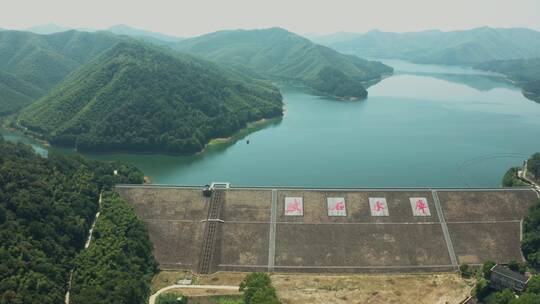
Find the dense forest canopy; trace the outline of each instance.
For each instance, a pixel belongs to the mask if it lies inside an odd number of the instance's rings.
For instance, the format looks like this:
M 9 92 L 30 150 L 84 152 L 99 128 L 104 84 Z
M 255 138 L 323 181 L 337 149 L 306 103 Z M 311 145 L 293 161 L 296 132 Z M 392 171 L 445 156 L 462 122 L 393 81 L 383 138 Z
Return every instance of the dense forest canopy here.
M 141 304 L 146 302 L 150 294 L 150 283 L 157 270 L 157 264 L 152 254 L 152 245 L 149 240 L 146 226 L 136 215 L 132 206 L 120 198 L 116 192 L 105 192 L 102 199 L 100 216 L 94 230 L 91 245 L 76 257 L 70 292 L 70 303 L 75 304 L 107 304 L 111 303 L 120 304 Z
M 249 122 L 282 115 L 282 98 L 277 88 L 263 81 L 251 80 L 219 67 L 215 64 L 186 55 L 175 54 L 167 50 L 137 42 L 131 41 L 119 43 L 68 77 L 48 95 L 25 109 L 20 116 L 20 124 L 54 144 L 73 146 L 80 150 L 91 151 L 105 151 L 122 150 L 148 152 L 191 153 L 199 151 L 213 138 L 228 136 L 242 128 Z
M 0 31 L 0 115 L 13 113 L 44 95 L 70 73 L 119 41 L 125 38 L 105 32 L 87 33 L 74 30 L 50 35 L 40 35 L 28 32 L 14 31 Z
M 305 38 L 280 28 L 272 28 L 260 30 L 243 30 L 221 31 L 184 40 L 176 44 L 175 49 L 204 57 L 217 62 L 240 65 L 252 69 L 256 72 L 271 78 L 299 82 L 304 84 L 324 94 L 340 97 L 365 97 L 367 93 L 364 86 L 364 82 L 380 79 L 382 75 L 392 73 L 393 69 L 379 62 L 364 60 L 354 56 L 341 54 L 327 47 L 316 44 Z
M 142 183 L 143 174 L 135 168 L 121 164 L 92 161 L 79 157 L 68 157 L 52 154 L 46 159 L 36 155 L 30 146 L 9 143 L 0 138 L 0 215 L 0 303 L 11 304 L 43 303 L 63 303 L 69 273 L 75 256 L 83 247 L 90 226 L 98 206 L 99 190 L 110 188 L 114 183 Z M 119 175 L 112 174 L 115 169 Z
M 530 264 L 532 266 L 537 269 L 540 269 L 540 201 L 536 201 L 538 202 L 530 209 L 529 213 L 525 219 L 523 225 L 523 235 L 522 248 L 523 254 L 526 259 Z

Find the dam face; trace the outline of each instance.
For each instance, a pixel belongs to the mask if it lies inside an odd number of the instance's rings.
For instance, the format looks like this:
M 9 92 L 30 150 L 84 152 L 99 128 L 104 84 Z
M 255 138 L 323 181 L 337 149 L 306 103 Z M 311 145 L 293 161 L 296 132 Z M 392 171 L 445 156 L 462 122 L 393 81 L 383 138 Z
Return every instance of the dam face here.
M 523 261 L 520 249 L 521 223 L 529 208 L 537 199 L 536 193 L 529 189 L 311 189 L 285 188 L 239 188 L 215 189 L 210 197 L 204 197 L 202 187 L 183 187 L 148 185 L 118 185 L 115 190 L 133 206 L 138 216 L 147 223 L 154 250 L 154 254 L 162 269 L 187 269 L 201 273 L 224 271 L 326 272 L 337 273 L 374 272 L 418 272 L 455 270 L 461 264 L 481 264 L 487 260 L 503 263 L 513 260 Z

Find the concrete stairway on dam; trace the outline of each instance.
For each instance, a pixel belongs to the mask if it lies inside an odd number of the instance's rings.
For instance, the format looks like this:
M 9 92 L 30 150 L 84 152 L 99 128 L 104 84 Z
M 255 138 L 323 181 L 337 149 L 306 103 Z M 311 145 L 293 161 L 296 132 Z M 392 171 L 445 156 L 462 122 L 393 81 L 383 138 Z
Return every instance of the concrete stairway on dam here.
M 219 225 L 222 221 L 220 220 L 221 212 L 223 204 L 223 192 L 220 190 L 214 190 L 211 197 L 209 209 L 208 213 L 208 217 L 205 228 L 203 242 L 201 250 L 201 258 L 199 264 L 198 272 L 202 274 L 208 274 L 212 272 L 212 260 L 214 249 L 216 242 L 216 233 Z

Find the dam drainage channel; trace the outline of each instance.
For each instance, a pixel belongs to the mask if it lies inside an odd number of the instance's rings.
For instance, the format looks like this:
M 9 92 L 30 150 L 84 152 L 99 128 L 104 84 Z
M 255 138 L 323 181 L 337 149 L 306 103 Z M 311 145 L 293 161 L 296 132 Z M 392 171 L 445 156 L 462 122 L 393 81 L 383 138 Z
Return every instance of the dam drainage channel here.
M 213 251 L 215 243 L 216 232 L 218 228 L 218 224 L 224 222 L 219 219 L 221 211 L 222 203 L 222 191 L 218 190 L 214 190 L 211 198 L 208 217 L 206 221 L 206 227 L 204 240 L 202 249 L 201 254 L 201 260 L 199 268 L 199 273 L 204 274 L 209 274 L 212 262 Z
M 431 190 L 432 194 L 433 200 L 442 230 L 443 234 L 447 247 L 449 255 L 453 268 L 457 270 L 459 266 L 457 260 L 450 234 L 444 216 L 443 210 L 440 204 L 440 201 L 436 190 Z
M 278 193 L 277 189 L 272 189 L 271 212 L 270 220 L 269 235 L 269 239 L 268 262 L 268 272 L 274 272 L 275 260 L 276 236 L 276 230 L 277 208 L 277 193 Z

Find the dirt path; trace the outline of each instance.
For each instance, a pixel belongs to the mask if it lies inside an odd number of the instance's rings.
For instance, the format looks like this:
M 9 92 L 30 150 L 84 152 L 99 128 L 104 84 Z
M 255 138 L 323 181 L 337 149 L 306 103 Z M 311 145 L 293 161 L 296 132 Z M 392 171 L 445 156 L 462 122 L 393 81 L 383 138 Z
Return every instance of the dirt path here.
M 295 274 L 273 273 L 271 276 L 272 282 L 282 303 L 287 304 L 325 304 L 329 303 L 342 304 L 388 304 L 455 304 L 459 303 L 468 297 L 474 285 L 473 280 L 465 280 L 455 273 L 395 274 L 353 274 L 349 275 L 315 274 Z M 185 271 L 163 271 L 154 278 L 152 291 L 156 292 L 186 277 L 192 278 L 196 284 L 216 286 L 215 284 L 230 286 L 238 286 L 248 273 L 220 272 L 209 275 L 195 275 Z M 178 291 L 188 296 L 211 296 L 225 294 L 231 290 L 214 290 L 206 293 L 204 289 L 194 290 L 183 289 L 183 285 Z M 168 289 L 171 293 L 174 288 Z
M 181 289 L 196 289 L 215 290 L 219 290 L 238 291 L 240 287 L 236 286 L 220 285 L 172 285 L 163 288 L 157 291 L 157 292 L 150 296 L 149 303 L 150 304 L 155 304 L 156 302 L 157 297 L 162 293 L 170 290 Z

